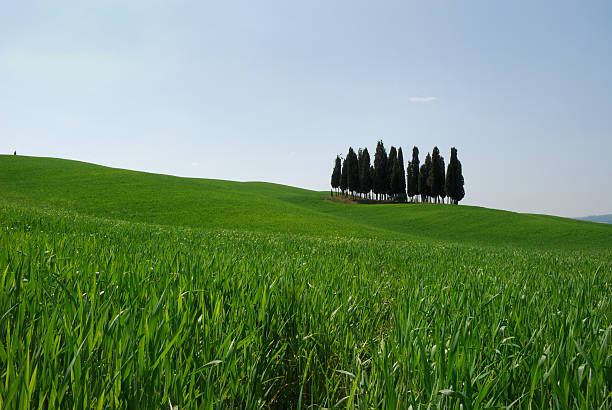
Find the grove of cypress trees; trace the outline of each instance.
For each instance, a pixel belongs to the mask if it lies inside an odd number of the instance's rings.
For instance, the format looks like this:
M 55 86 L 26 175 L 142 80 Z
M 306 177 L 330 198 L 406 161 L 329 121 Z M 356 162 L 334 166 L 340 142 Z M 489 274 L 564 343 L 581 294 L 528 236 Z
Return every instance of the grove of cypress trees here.
M 380 139 L 377 144 L 374 160 L 374 166 L 375 174 L 373 184 L 374 191 L 377 196 L 377 199 L 379 199 L 381 195 L 386 194 L 388 185 L 387 170 L 387 154 L 383 143 Z
M 397 152 L 396 147 L 392 146 L 389 152 L 389 156 L 388 156 L 386 169 L 387 181 L 387 195 L 392 198 L 395 196 L 396 192 L 394 192 L 393 181 L 392 182 L 393 173 L 393 169 L 396 165 L 397 159 Z
M 406 175 L 404 172 L 404 162 L 402 149 L 401 146 L 398 150 L 397 158 L 397 162 L 399 175 L 399 182 L 397 196 L 398 194 L 398 200 L 402 202 L 406 202 Z
M 372 180 L 370 172 L 371 165 L 371 161 L 368 150 L 367 148 L 364 148 L 362 152 L 360 165 L 359 166 L 359 175 L 361 192 L 367 197 L 372 188 Z
M 418 199 L 419 189 L 419 170 L 420 166 L 419 159 L 419 152 L 418 148 L 414 145 L 412 155 L 412 159 L 409 164 L 407 175 L 407 191 L 408 195 L 412 198 L 416 196 Z
M 358 158 L 351 146 L 347 155 L 348 165 L 347 163 L 348 183 L 348 187 L 353 197 L 359 189 L 359 183 L 360 185 L 359 177 L 359 173 Z
M 340 185 L 341 171 L 341 160 L 339 156 L 337 156 L 335 160 L 335 165 L 332 173 L 331 180 L 331 185 L 333 189 L 337 191 Z
M 346 191 L 348 187 L 347 160 L 348 159 L 344 159 L 342 162 L 341 174 L 340 183 L 340 188 L 342 192 L 343 195 L 346 195 Z
M 409 196 L 411 201 L 419 202 L 419 198 L 423 202 L 445 203 L 448 196 L 448 203 L 456 204 L 465 197 L 464 182 L 461 163 L 457 157 L 457 149 L 452 146 L 450 160 L 445 173 L 445 160 L 436 145 L 431 154 L 427 153 L 424 163 L 420 164 L 419 155 L 419 149 L 414 145 L 412 152 L 412 160 L 408 162 L 408 166 L 404 168 L 403 149 L 392 146 L 388 155 L 382 140 L 378 140 L 373 165 L 367 148 L 359 148 L 357 153 L 350 146 L 346 158 L 336 157 L 331 177 L 331 185 L 337 196 L 339 191 L 345 196 L 349 195 L 380 200 L 390 199 L 394 201 L 406 202 Z

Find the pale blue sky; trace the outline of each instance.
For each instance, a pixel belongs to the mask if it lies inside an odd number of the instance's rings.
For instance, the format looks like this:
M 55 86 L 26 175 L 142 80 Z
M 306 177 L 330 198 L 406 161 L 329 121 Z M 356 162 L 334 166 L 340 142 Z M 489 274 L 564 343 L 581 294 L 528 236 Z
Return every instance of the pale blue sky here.
M 372 153 L 379 138 L 388 146 L 400 145 L 408 158 L 414 144 L 421 149 L 421 160 L 436 144 L 448 161 L 451 146 L 457 146 L 467 182 L 465 203 L 528 212 L 578 216 L 612 212 L 612 1 L 417 2 L 399 1 L 121 1 L 101 0 L 94 2 L 72 1 L 6 1 L 0 10 L 0 152 L 69 158 L 126 168 L 187 176 L 240 180 L 262 180 L 315 189 L 327 189 L 335 155 L 366 145 Z

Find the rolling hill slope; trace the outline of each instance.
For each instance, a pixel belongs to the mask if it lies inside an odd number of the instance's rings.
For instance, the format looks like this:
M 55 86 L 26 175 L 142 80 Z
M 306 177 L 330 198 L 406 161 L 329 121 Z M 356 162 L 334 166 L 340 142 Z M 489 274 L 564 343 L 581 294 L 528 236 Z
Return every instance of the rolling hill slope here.
M 392 204 L 347 204 L 325 200 L 327 194 L 273 184 L 181 178 L 115 169 L 59 159 L 0 156 L 0 408 L 105 408 L 109 407 L 246 408 L 341 408 L 512 408 L 604 408 L 609 402 L 612 269 L 612 226 L 561 218 L 521 214 L 467 206 Z
M 573 249 L 609 249 L 612 242 L 612 226 L 550 216 L 524 214 L 467 206 L 396 204 L 376 205 L 346 204 L 324 200 L 328 194 L 275 184 L 256 182 L 245 183 L 217 180 L 185 178 L 110 168 L 82 162 L 60 159 L 3 155 L 0 159 L 0 201 L 21 206 L 67 210 L 86 215 L 130 221 L 211 229 L 218 228 L 272 232 L 298 233 L 312 235 L 333 235 L 391 239 L 413 239 L 457 242 L 478 245 Z

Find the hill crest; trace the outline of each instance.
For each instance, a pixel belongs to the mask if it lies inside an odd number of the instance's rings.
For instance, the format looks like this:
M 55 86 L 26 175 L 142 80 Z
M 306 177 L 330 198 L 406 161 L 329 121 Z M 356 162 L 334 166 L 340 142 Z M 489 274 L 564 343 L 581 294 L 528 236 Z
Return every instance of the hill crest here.
M 378 238 L 402 240 L 437 241 L 478 245 L 573 249 L 608 249 L 612 239 L 612 226 L 545 215 L 525 214 L 464 205 L 406 204 L 363 204 L 342 203 L 324 200 L 328 193 L 263 182 L 241 182 L 181 177 L 121 169 L 64 159 L 2 155 L 0 159 L 0 200 L 20 206 L 69 210 L 86 215 L 140 222 L 208 229 L 216 228 L 331 236 Z

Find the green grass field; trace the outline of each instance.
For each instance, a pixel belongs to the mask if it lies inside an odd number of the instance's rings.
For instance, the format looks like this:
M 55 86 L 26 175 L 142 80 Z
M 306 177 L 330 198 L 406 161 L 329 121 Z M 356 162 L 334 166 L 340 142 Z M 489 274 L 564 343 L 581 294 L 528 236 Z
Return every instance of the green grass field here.
M 527 215 L 468 206 L 430 205 L 357 205 L 325 201 L 326 194 L 278 185 L 181 178 L 113 169 L 74 161 L 0 155 L 0 408 L 389 408 L 497 408 L 501 407 L 568 408 L 612 408 L 612 226 L 539 215 Z
M 86 163 L 58 159 L 12 156 L 0 156 L 0 201 L 27 207 L 67 210 L 84 215 L 163 225 L 210 229 L 229 229 L 266 232 L 397 240 L 415 240 L 488 246 L 585 250 L 609 250 L 612 242 L 612 227 L 604 225 L 551 216 L 522 214 L 476 207 L 423 204 L 366 205 L 346 204 L 323 200 L 329 194 L 274 184 L 256 182 L 248 183 L 175 177 L 109 168 Z

